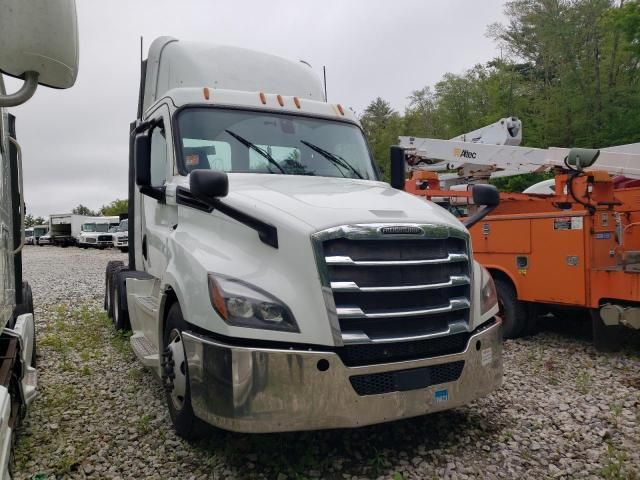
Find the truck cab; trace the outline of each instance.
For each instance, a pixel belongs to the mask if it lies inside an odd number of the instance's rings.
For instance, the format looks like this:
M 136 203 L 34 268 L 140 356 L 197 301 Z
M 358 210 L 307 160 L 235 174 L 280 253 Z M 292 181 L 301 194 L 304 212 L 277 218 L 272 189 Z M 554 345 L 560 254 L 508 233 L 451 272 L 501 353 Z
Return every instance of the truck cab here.
M 112 229 L 113 242 L 113 246 L 119 250 L 124 253 L 128 251 L 128 219 L 123 219 L 118 226 Z
M 496 389 L 502 381 L 501 327 L 492 279 L 473 259 L 468 231 L 448 211 L 382 183 L 357 117 L 347 108 L 325 100 L 322 84 L 307 64 L 234 47 L 202 45 L 164 37 L 154 41 L 143 66 L 138 119 L 130 127 L 129 266 L 110 264 L 107 268 L 107 305 L 116 326 L 132 328 L 131 344 L 141 363 L 153 369 L 166 387 L 169 411 L 177 432 L 187 438 L 195 436 L 201 421 L 231 431 L 264 432 L 354 427 L 410 417 L 463 405 Z
M 113 247 L 113 234 L 109 231 L 116 225 L 118 225 L 118 217 L 102 217 L 100 218 L 94 218 L 86 222 L 81 225 L 80 232 L 76 239 L 76 245 L 81 248 L 97 248 L 101 249 Z

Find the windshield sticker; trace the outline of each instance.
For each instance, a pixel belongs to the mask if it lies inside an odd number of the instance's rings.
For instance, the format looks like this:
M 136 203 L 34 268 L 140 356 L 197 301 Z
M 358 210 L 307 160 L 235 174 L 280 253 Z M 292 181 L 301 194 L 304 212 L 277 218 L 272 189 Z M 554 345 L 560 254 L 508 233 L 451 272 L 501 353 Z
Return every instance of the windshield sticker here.
M 188 166 L 194 166 L 199 164 L 199 155 L 197 154 L 193 154 L 185 156 L 185 165 Z

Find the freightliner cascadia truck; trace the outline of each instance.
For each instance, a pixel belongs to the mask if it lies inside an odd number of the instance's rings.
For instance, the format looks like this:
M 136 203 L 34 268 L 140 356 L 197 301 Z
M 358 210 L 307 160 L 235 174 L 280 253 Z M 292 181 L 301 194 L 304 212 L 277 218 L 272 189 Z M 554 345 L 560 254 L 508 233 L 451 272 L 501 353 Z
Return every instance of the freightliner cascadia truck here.
M 72 87 L 76 79 L 78 62 L 78 46 L 75 1 L 71 0 L 0 0 L 0 326 L 0 479 L 10 479 L 9 460 L 17 426 L 36 395 L 36 348 L 32 293 L 28 284 L 22 278 L 22 249 L 25 243 L 24 230 L 25 203 L 22 176 L 22 163 L 21 148 L 17 138 L 16 118 L 7 109 L 26 103 L 33 95 L 39 84 L 60 89 Z M 3 78 L 5 74 L 24 81 L 16 92 L 8 93 Z
M 357 118 L 342 105 L 325 101 L 322 84 L 307 64 L 240 48 L 201 45 L 163 36 L 153 42 L 143 66 L 137 120 L 130 125 L 129 206 L 129 265 L 113 262 L 107 266 L 105 304 L 117 328 L 132 328 L 131 346 L 141 362 L 155 372 L 165 387 L 169 412 L 178 433 L 187 438 L 201 434 L 205 423 L 231 431 L 266 432 L 355 427 L 416 416 L 463 405 L 496 389 L 502 382 L 501 329 L 494 286 L 489 274 L 474 261 L 467 229 L 443 209 L 382 182 Z M 477 203 L 494 203 L 498 192 L 478 188 Z

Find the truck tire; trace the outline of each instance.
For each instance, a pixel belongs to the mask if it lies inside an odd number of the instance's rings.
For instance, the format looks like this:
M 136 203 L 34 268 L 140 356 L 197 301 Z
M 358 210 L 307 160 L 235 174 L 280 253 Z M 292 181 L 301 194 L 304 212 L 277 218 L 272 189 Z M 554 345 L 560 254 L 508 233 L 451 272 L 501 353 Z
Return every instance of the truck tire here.
M 595 348 L 600 352 L 616 352 L 620 350 L 623 342 L 625 328 L 621 326 L 606 326 L 602 320 L 598 309 L 591 309 L 590 312 L 592 324 L 593 340 Z
M 105 294 L 104 298 L 103 307 L 111 318 L 111 298 L 110 284 L 113 271 L 118 267 L 121 267 L 125 264 L 121 261 L 109 261 L 106 268 L 105 275 Z
M 501 316 L 503 324 L 503 339 L 510 339 L 517 338 L 522 335 L 523 331 L 527 328 L 527 310 L 524 304 L 517 299 L 516 293 L 514 287 L 508 282 L 500 278 L 495 278 L 495 284 L 498 297 L 499 309 L 499 315 Z
M 181 437 L 188 440 L 194 440 L 202 437 L 206 427 L 203 421 L 195 416 L 191 402 L 188 367 L 181 335 L 188 328 L 181 311 L 180 305 L 176 301 L 169 309 L 163 336 L 164 349 L 162 353 L 162 377 L 170 416 L 176 432 Z
M 22 282 L 22 298 L 23 302 L 22 302 L 26 309 L 26 312 L 29 313 L 34 314 L 34 310 L 33 297 L 32 290 L 28 282 Z
M 114 327 L 118 330 L 127 330 L 131 328 L 128 310 L 128 305 L 126 287 L 126 279 L 130 278 L 145 279 L 149 278 L 149 274 L 145 272 L 132 270 L 128 270 L 123 267 L 114 271 L 113 278 L 113 306 L 112 304 L 113 318 L 112 316 Z

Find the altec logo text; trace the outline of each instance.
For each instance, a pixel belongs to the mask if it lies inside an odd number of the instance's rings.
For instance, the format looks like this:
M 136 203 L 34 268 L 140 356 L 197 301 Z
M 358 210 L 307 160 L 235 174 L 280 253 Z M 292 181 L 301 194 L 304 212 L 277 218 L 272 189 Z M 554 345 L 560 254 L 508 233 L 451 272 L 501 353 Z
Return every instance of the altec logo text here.
M 463 150 L 459 148 L 454 148 L 453 152 L 455 157 L 461 157 L 475 159 L 476 157 L 476 152 L 473 152 L 465 149 Z

